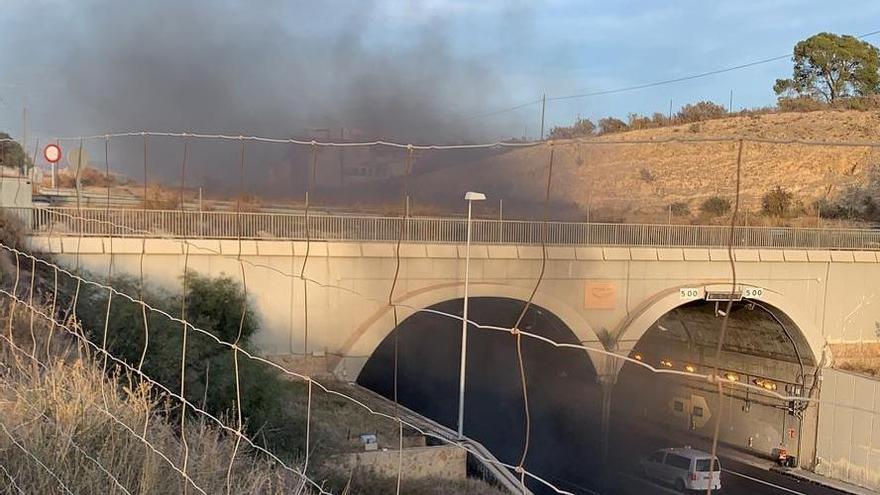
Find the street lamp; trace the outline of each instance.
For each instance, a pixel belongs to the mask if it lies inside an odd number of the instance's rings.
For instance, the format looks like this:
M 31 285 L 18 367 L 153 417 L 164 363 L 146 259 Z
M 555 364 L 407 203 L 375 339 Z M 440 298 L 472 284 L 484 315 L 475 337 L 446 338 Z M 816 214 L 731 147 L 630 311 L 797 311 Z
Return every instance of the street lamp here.
M 464 415 L 464 403 L 466 364 L 467 329 L 468 315 L 468 296 L 470 247 L 471 237 L 472 206 L 474 201 L 483 201 L 487 197 L 482 193 L 469 191 L 465 194 L 464 198 L 468 203 L 467 231 L 466 242 L 466 257 L 463 306 L 460 361 L 459 407 L 458 422 L 458 435 L 459 439 L 463 439 Z

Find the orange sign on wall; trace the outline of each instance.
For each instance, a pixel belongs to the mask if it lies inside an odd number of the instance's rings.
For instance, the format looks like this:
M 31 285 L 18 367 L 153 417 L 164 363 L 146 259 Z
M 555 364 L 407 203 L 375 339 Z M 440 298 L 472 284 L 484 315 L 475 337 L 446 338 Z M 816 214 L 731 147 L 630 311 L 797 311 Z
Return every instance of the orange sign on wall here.
M 617 285 L 613 282 L 607 281 L 587 281 L 585 285 L 585 308 L 590 309 L 614 309 L 616 306 Z

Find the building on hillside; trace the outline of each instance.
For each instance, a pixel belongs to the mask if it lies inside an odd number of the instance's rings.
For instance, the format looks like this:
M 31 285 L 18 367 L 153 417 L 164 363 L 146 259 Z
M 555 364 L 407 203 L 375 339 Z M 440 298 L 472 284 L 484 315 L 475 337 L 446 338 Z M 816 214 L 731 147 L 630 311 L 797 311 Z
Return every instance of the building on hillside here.
M 405 151 L 384 146 L 364 146 L 362 147 L 327 147 L 321 149 L 318 157 L 319 163 L 314 178 L 317 186 L 335 187 L 363 183 L 379 182 L 402 176 L 405 172 Z M 376 141 L 376 137 L 358 129 L 344 128 L 339 129 L 317 128 L 308 130 L 308 140 L 345 143 Z M 296 154 L 302 162 L 302 150 Z

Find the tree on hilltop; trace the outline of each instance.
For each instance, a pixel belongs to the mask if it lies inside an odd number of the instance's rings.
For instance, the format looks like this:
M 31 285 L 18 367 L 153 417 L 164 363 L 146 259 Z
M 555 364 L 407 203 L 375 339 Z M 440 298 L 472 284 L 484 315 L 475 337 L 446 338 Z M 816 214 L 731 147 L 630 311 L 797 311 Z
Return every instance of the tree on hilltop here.
M 596 129 L 595 125 L 591 120 L 578 118 L 576 122 L 571 126 L 564 127 L 560 126 L 554 127 L 550 132 L 549 137 L 552 139 L 569 139 L 583 137 L 587 137 L 593 135 Z
M 854 96 L 866 96 L 880 91 L 880 52 L 877 47 L 850 35 L 839 35 L 822 32 L 797 43 L 794 48 L 792 59 L 794 63 L 792 79 L 778 79 L 773 87 L 776 94 L 782 97 L 809 97 L 830 103 L 839 98 Z

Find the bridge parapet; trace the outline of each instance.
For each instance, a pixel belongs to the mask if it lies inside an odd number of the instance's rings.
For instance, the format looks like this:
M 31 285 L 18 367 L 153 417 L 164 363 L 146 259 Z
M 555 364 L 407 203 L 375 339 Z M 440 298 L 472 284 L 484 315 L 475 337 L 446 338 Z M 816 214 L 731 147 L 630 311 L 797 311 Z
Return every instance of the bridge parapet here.
M 463 218 L 445 218 L 369 216 L 353 214 L 322 214 L 255 212 L 159 210 L 84 208 L 35 208 L 16 208 L 20 217 L 28 219 L 34 233 L 87 237 L 143 237 L 267 240 L 271 239 L 382 242 L 402 240 L 417 243 L 465 243 L 468 222 Z M 725 226 L 553 222 L 476 219 L 472 225 L 472 238 L 474 243 L 500 245 L 622 246 L 630 247 L 649 246 L 723 248 L 730 242 L 730 228 Z M 864 229 L 784 228 L 738 226 L 733 234 L 733 246 L 744 248 L 783 248 L 880 251 L 880 230 Z

